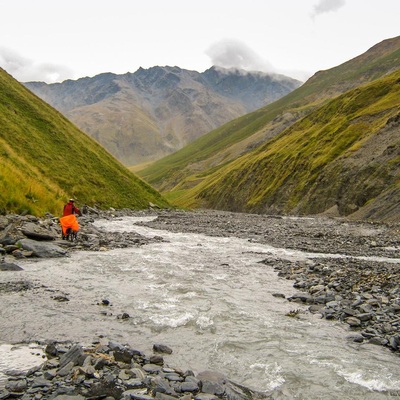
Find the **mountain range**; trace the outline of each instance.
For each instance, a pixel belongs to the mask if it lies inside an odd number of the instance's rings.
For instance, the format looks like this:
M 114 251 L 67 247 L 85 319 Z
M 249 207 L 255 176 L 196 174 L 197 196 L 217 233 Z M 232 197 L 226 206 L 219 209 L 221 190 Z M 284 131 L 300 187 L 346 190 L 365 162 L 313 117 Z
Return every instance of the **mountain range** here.
M 0 69 L 0 177 L 3 189 L 0 194 L 0 212 L 27 212 L 38 214 L 60 210 L 66 198 L 73 196 L 80 202 L 101 207 L 145 208 L 150 202 L 160 207 L 176 206 L 193 208 L 198 207 L 247 212 L 289 215 L 324 215 L 392 222 L 400 222 L 400 36 L 377 44 L 363 54 L 336 67 L 317 73 L 301 86 L 275 101 L 233 120 L 195 139 L 180 150 L 158 160 L 139 171 L 142 180 L 132 173 L 95 140 L 80 130 L 63 115 Z M 105 93 L 113 92 L 121 94 L 121 81 L 115 82 L 104 74 L 94 80 L 104 77 L 110 86 L 105 91 L 103 83 L 96 90 L 80 93 L 86 100 L 91 97 L 93 104 L 110 101 Z M 71 97 L 78 96 L 71 80 Z
M 41 82 L 28 82 L 24 85 L 49 104 L 62 113 L 71 121 L 105 147 L 110 153 L 127 166 L 153 161 L 178 150 L 199 137 L 231 120 L 255 110 L 280 98 L 300 86 L 301 82 L 286 76 L 213 67 L 202 73 L 174 67 L 156 67 L 146 69 L 140 68 L 136 72 L 119 75 L 107 73 L 75 80 L 68 80 L 61 83 L 48 84 Z
M 182 207 L 203 207 L 245 212 L 306 215 L 319 214 L 400 221 L 400 182 L 399 178 L 400 148 L 400 36 L 380 42 L 363 54 L 343 64 L 328 70 L 318 72 L 300 87 L 282 98 L 262 108 L 232 121 L 201 137 L 177 152 L 160 160 L 137 173 L 165 194 L 171 201 Z

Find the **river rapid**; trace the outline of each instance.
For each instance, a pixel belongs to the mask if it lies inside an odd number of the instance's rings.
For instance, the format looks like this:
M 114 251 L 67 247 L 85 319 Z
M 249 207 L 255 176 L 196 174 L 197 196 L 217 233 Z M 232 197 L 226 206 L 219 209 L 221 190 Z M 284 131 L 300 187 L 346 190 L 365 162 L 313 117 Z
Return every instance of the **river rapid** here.
M 278 277 L 275 270 L 259 262 L 266 258 L 305 261 L 315 255 L 253 243 L 243 239 L 214 237 L 191 233 L 176 233 L 135 225 L 145 218 L 125 217 L 111 221 L 99 220 L 95 225 L 103 229 L 124 232 L 133 230 L 147 237 L 161 236 L 165 240 L 138 247 L 98 252 L 75 251 L 68 258 L 18 262 L 24 272 L 2 272 L 1 281 L 29 281 L 33 285 L 29 291 L 2 293 L 0 348 L 0 371 L 21 366 L 28 354 L 34 355 L 32 363 L 40 363 L 40 350 L 27 349 L 24 356 L 17 356 L 8 345 L 39 340 L 70 340 L 88 344 L 101 337 L 126 344 L 150 354 L 153 344 L 161 343 L 173 348 L 173 354 L 163 356 L 168 365 L 197 373 L 208 369 L 220 371 L 236 382 L 257 390 L 269 392 L 273 390 L 283 399 L 383 399 L 400 396 L 400 361 L 397 355 L 380 346 L 354 343 L 345 338 L 351 333 L 346 325 L 325 320 L 307 312 L 307 308 L 273 295 L 279 293 L 288 297 L 296 293 L 291 281 Z M 121 318 L 125 312 L 130 318 Z

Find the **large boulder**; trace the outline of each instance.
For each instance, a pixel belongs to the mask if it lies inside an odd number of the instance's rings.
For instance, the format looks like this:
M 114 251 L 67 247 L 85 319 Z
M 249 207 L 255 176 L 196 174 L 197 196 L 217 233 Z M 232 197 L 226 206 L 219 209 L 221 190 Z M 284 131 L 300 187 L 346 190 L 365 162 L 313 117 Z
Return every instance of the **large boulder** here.
M 22 247 L 22 249 L 33 252 L 33 256 L 44 258 L 64 257 L 68 255 L 68 252 L 60 247 L 54 244 L 46 242 L 37 241 L 29 239 L 22 239 L 17 242 L 18 246 Z

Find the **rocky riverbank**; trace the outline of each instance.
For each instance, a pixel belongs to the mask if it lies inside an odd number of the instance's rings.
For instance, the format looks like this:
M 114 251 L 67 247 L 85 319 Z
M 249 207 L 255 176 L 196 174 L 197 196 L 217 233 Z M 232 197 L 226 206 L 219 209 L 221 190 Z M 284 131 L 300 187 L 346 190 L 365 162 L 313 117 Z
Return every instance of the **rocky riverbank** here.
M 83 347 L 79 344 L 65 343 L 48 343 L 45 348 L 47 360 L 42 364 L 32 368 L 28 372 L 14 371 L 8 371 L 9 379 L 4 390 L 0 392 L 0 399 L 16 398 L 27 399 L 56 399 L 60 400 L 101 399 L 129 399 L 144 400 L 151 399 L 170 400 L 178 398 L 182 400 L 243 399 L 262 399 L 271 398 L 266 394 L 253 391 L 231 381 L 218 372 L 208 371 L 201 372 L 197 376 L 190 370 L 184 371 L 164 365 L 163 353 L 170 354 L 173 350 L 166 346 L 158 343 L 153 346 L 153 355 L 147 356 L 140 351 L 116 342 L 103 342 L 99 341 L 90 347 Z
M 87 213 L 79 218 L 79 231 L 76 240 L 63 240 L 61 228 L 58 217 L 48 214 L 42 219 L 31 215 L 12 215 L 0 216 L 0 255 L 7 261 L 33 257 L 46 258 L 67 256 L 70 251 L 84 250 L 95 251 L 102 251 L 112 249 L 143 245 L 155 241 L 164 240 L 160 237 L 147 238 L 135 233 L 102 232 L 93 225 L 93 221 L 97 218 L 114 218 L 119 215 L 134 215 L 138 212 L 127 210 L 119 211 L 113 210 L 103 211 L 91 209 Z M 13 267 L 4 262 L 0 266 L 0 270 Z
M 145 245 L 154 241 L 163 241 L 162 235 L 150 238 L 134 233 L 103 232 L 92 224 L 98 218 L 113 219 L 125 216 L 153 216 L 158 218 L 142 224 L 158 229 L 179 232 L 201 233 L 214 236 L 237 237 L 276 247 L 322 254 L 317 257 L 308 257 L 306 261 L 294 261 L 263 255 L 265 268 L 273 268 L 283 278 L 292 280 L 298 293 L 287 298 L 290 302 L 309 305 L 309 311 L 327 319 L 342 321 L 350 327 L 349 341 L 366 342 L 384 346 L 397 353 L 400 349 L 400 309 L 399 268 L 400 236 L 398 226 L 369 223 L 360 223 L 327 218 L 290 218 L 210 211 L 185 212 L 181 211 L 150 210 L 146 211 L 116 210 L 101 211 L 92 210 L 79 218 L 80 230 L 76 241 L 62 240 L 58 218 L 48 215 L 44 218 L 10 215 L 0 217 L 0 255 L 5 259 L 0 264 L 0 271 L 19 270 L 18 259 L 34 257 L 66 257 L 72 251 L 86 250 L 97 251 Z M 164 364 L 158 348 L 150 357 L 124 344 L 100 341 L 88 348 L 76 343 L 45 343 L 48 361 L 26 373 L 12 373 L 6 390 L 0 392 L 0 400 L 15 397 L 27 399 L 65 398 L 131 398 L 138 399 L 161 398 L 208 399 L 227 398 L 231 399 L 272 398 L 249 390 L 231 382 L 216 372 L 195 376 L 189 371 L 184 372 Z M 6 282 L 2 280 L 0 284 L 0 295 L 9 291 L 24 291 L 29 283 L 21 281 Z M 66 363 L 62 360 L 70 352 L 80 355 Z M 121 360 L 120 353 L 124 353 L 127 358 Z M 276 294 L 285 297 L 284 293 Z

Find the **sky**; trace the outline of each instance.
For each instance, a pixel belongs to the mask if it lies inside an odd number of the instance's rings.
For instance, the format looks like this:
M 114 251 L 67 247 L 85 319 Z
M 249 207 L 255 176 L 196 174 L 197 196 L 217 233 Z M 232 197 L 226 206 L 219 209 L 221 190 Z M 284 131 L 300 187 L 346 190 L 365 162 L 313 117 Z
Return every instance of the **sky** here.
M 304 81 L 318 71 L 331 68 L 356 57 L 383 40 L 400 35 L 400 0 L 113 0 L 0 0 L 0 66 L 20 82 L 41 81 L 52 83 L 110 72 L 121 74 L 155 66 L 177 66 L 181 68 L 202 72 L 214 65 L 223 67 L 283 74 Z

